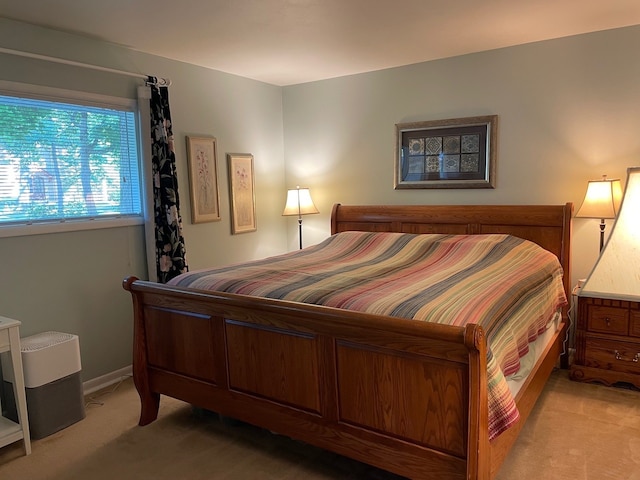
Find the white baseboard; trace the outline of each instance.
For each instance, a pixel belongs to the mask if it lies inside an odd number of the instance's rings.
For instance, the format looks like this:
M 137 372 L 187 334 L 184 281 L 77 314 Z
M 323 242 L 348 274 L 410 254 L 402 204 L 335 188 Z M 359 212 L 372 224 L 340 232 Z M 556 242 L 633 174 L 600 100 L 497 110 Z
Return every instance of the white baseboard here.
M 83 391 L 84 395 L 90 394 L 121 381 L 124 377 L 128 377 L 132 376 L 132 365 L 128 366 L 93 379 L 83 382 Z

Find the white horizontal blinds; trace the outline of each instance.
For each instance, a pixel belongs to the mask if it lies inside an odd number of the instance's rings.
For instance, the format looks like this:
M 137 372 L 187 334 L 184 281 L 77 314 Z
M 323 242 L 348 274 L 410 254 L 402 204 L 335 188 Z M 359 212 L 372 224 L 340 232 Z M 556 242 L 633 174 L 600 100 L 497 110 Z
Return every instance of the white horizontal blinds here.
M 125 112 L 122 118 L 120 131 L 122 148 L 121 157 L 127 161 L 121 161 L 120 190 L 121 214 L 143 216 L 143 199 L 141 165 L 138 156 L 138 140 L 136 135 L 137 129 L 134 112 Z
M 0 225 L 77 220 L 142 215 L 140 177 L 134 112 L 120 107 L 110 108 L 22 97 L 0 95 Z

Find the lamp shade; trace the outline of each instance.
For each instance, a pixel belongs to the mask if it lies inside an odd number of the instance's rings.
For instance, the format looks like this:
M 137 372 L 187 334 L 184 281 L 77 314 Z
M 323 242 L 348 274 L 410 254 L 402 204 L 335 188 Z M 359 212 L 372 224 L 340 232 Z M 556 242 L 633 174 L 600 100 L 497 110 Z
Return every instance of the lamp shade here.
M 630 167 L 628 171 L 626 187 L 620 210 L 608 240 L 602 252 L 579 294 L 581 296 L 627 300 L 640 302 L 640 167 Z
M 282 215 L 286 216 L 293 215 L 297 215 L 297 216 L 309 214 L 315 214 L 319 213 L 313 202 L 308 188 L 304 188 L 296 187 L 296 189 L 288 189 L 286 204 Z
M 590 181 L 582 204 L 575 216 L 582 218 L 600 218 L 598 219 L 616 218 L 619 210 L 622 198 L 622 189 L 620 179 L 607 179 L 603 175 L 603 179 Z

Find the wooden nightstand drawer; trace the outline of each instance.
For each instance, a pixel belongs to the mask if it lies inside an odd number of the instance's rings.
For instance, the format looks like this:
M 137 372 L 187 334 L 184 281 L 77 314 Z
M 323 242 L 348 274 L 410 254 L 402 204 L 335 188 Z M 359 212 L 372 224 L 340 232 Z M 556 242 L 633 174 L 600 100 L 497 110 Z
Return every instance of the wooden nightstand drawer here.
M 640 337 L 640 311 L 632 311 L 630 317 L 630 327 L 629 334 L 632 336 Z
M 628 336 L 629 328 L 629 311 L 626 309 L 604 306 L 590 306 L 588 315 L 587 330 L 591 332 L 621 335 Z
M 586 340 L 585 365 L 591 367 L 602 369 L 635 374 L 640 374 L 640 344 L 636 343 L 608 340 L 588 337 Z
M 640 389 L 640 302 L 606 298 L 586 297 L 578 296 L 578 319 L 576 327 L 575 353 L 570 375 L 573 380 L 588 382 L 600 382 L 609 385 L 620 383 L 632 384 Z

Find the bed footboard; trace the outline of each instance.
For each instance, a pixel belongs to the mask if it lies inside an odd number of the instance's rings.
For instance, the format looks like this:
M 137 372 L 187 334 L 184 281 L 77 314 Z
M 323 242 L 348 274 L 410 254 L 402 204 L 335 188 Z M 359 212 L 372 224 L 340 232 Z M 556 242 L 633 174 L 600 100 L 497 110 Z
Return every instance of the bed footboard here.
M 160 393 L 268 429 L 410 478 L 431 479 L 486 479 L 490 477 L 487 404 L 486 343 L 482 329 L 472 324 L 464 328 L 403 320 L 315 306 L 228 294 L 193 291 L 141 281 L 133 277 L 125 279 L 123 286 L 133 297 L 135 322 L 133 371 L 135 384 L 141 399 L 140 425 L 151 423 L 158 415 Z

